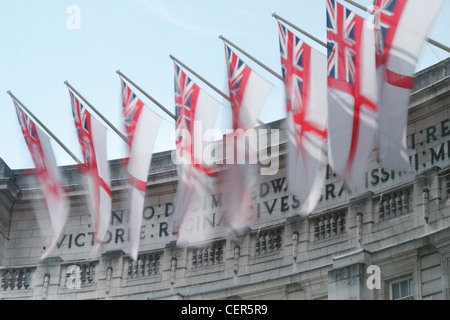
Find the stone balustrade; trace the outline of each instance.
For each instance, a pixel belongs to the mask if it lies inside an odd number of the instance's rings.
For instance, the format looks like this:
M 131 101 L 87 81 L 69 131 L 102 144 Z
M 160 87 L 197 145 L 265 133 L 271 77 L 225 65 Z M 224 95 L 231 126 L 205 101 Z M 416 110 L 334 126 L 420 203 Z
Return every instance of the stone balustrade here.
M 137 261 L 133 261 L 130 259 L 128 266 L 128 278 L 138 278 L 152 276 L 159 274 L 160 272 L 161 259 L 163 255 L 163 252 L 156 252 L 158 253 L 139 254 Z
M 412 200 L 413 186 L 385 194 L 382 194 L 378 203 L 378 210 L 380 221 L 385 220 L 391 219 L 397 217 L 408 214 L 408 213 L 412 212 Z
M 256 251 L 256 255 L 261 255 L 274 252 L 281 250 L 283 242 L 282 236 L 283 232 L 282 228 L 271 228 L 273 229 L 259 231 L 256 237 L 256 246 L 255 244 Z
M 191 249 L 192 261 L 192 268 L 196 268 L 208 266 L 215 265 L 223 263 L 224 257 L 224 250 L 226 241 L 224 239 L 223 241 L 219 241 L 206 245 L 207 246 L 193 248 Z
M 336 211 L 338 212 L 327 213 L 319 216 L 312 219 L 314 227 L 314 240 L 317 241 L 327 239 L 344 234 L 346 233 L 347 227 L 347 211 Z
M 28 268 L 8 268 L 6 269 L 0 269 L 1 285 L 1 289 L 4 291 L 14 291 L 25 290 L 29 288 L 30 286 L 34 269 Z

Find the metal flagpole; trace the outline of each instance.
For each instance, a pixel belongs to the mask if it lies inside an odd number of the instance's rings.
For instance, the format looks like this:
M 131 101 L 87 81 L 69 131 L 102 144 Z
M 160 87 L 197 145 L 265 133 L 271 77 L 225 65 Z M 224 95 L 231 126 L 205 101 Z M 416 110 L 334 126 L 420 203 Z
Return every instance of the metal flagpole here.
M 369 8 L 369 7 L 367 8 L 362 5 L 359 4 L 354 1 L 350 0 L 343 0 L 345 1 L 360 9 L 369 13 L 370 14 L 374 14 L 375 12 L 376 11 Z
M 283 77 L 274 71 L 258 60 L 239 47 L 229 40 L 224 37 L 223 35 L 219 35 L 219 38 L 225 42 L 232 46 L 238 50 L 246 56 L 252 60 L 267 71 L 276 77 L 280 80 L 284 82 L 284 81 Z
M 123 78 L 137 89 L 143 94 L 150 100 L 167 114 L 173 119 L 176 120 L 176 118 L 174 114 L 172 113 L 157 101 L 141 88 L 135 83 L 126 76 L 119 70 L 117 70 L 116 73 Z
M 220 95 L 228 101 L 231 101 L 230 97 L 218 89 L 213 85 L 194 71 L 184 64 L 179 60 L 172 55 L 169 55 L 170 58 L 176 62 L 195 76 L 210 87 Z M 265 123 L 260 120 L 258 120 L 258 123 L 261 125 L 265 125 Z
M 10 90 L 6 91 L 11 97 L 14 101 L 15 101 L 33 118 L 49 135 L 67 152 L 77 164 L 82 165 L 83 163 L 65 146 L 48 128 L 30 111 L 18 98 L 14 96 Z
M 65 81 L 64 84 L 66 84 L 68 88 L 69 88 L 85 102 L 101 119 L 114 131 L 127 143 L 128 140 L 125 135 L 124 135 L 110 122 L 91 104 L 74 88 L 67 82 L 69 81 Z
M 324 47 L 327 48 L 327 44 L 315 37 L 309 33 L 298 27 L 294 25 L 288 21 L 278 15 L 274 12 L 273 11 L 272 16 L 275 18 L 279 20 L 288 25 L 294 29 L 308 37 Z
M 199 79 L 206 84 L 224 98 L 229 101 L 230 101 L 230 97 L 225 94 L 209 82 L 194 71 L 184 64 L 179 60 L 172 55 L 169 55 L 170 58 L 179 64 Z
M 445 45 L 438 42 L 432 39 L 427 37 L 426 40 L 426 41 L 435 46 L 441 49 L 450 53 L 450 47 L 446 46 Z
M 426 41 L 435 46 L 441 49 L 450 53 L 450 47 L 447 46 L 432 39 L 428 37 L 427 36 Z M 367 12 L 374 15 L 375 11 L 362 5 L 354 1 L 350 0 L 343 0 L 362 10 Z

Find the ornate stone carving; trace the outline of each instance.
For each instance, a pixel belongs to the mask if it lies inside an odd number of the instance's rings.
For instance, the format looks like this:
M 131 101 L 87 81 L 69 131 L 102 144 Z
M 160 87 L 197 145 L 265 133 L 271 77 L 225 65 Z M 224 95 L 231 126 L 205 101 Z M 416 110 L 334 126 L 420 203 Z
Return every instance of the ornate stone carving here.
M 111 287 L 112 275 L 113 271 L 112 267 L 108 267 L 106 273 L 106 278 L 105 291 L 107 295 L 109 295 Z
M 170 275 L 170 281 L 172 285 L 175 283 L 175 279 L 177 266 L 177 258 L 173 257 L 172 258 L 171 262 Z
M 362 243 L 362 236 L 363 218 L 363 213 L 359 212 L 357 214 L 357 240 L 360 246 Z
M 234 248 L 234 273 L 237 274 L 239 269 L 239 264 L 240 252 L 240 248 L 237 244 Z
M 44 300 L 47 298 L 48 292 L 50 281 L 50 276 L 49 274 L 45 274 L 43 281 L 43 285 L 42 298 Z
M 297 260 L 298 248 L 298 239 L 299 235 L 298 232 L 294 232 L 292 238 L 293 245 L 292 248 L 292 252 L 293 260 L 295 261 Z
M 428 223 L 429 215 L 429 190 L 426 188 L 424 189 L 423 190 L 422 196 L 423 200 L 423 215 L 426 222 Z

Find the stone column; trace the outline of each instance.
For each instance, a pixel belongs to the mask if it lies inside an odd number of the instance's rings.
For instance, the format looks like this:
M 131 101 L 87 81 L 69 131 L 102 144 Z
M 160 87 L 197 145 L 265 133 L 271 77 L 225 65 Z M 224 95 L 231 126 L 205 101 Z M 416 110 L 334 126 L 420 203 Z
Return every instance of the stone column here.
M 370 265 L 370 253 L 364 249 L 362 250 L 358 250 L 351 253 L 333 258 L 333 270 L 329 271 L 328 276 L 328 296 L 329 300 L 373 300 L 375 296 L 375 293 L 373 289 L 369 289 L 367 282 L 371 274 L 367 272 L 368 268 Z
M 9 239 L 9 234 L 11 219 L 11 214 L 12 208 L 18 197 L 21 190 L 19 188 L 16 184 L 14 176 L 11 170 L 0 157 L 0 265 L 5 265 L 4 261 L 6 244 Z
M 99 297 L 102 298 L 114 297 L 120 291 L 122 279 L 126 278 L 127 267 L 126 265 L 124 269 L 124 258 L 126 255 L 123 250 L 115 250 L 102 253 L 96 272 L 97 274 L 98 281 L 97 281 L 100 292 Z
M 57 299 L 58 289 L 60 286 L 60 278 L 66 275 L 61 275 L 61 263 L 64 261 L 59 257 L 51 257 L 40 261 L 37 266 L 36 272 L 32 276 L 32 283 L 34 283 L 34 291 L 35 299 L 49 300 L 53 300 Z

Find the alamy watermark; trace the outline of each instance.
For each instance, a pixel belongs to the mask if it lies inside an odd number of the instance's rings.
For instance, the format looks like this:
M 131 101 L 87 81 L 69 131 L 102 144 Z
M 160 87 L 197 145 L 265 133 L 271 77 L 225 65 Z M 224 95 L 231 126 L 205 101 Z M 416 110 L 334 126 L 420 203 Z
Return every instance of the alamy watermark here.
M 67 267 L 66 276 L 66 287 L 71 290 L 76 289 L 80 289 L 81 287 L 81 268 L 77 265 L 71 265 Z
M 69 16 L 66 21 L 66 27 L 70 30 L 77 30 L 81 29 L 81 10 L 79 6 L 75 5 L 69 5 L 71 6 L 67 7 L 66 12 Z
M 260 174 L 265 176 L 276 175 L 279 169 L 279 155 L 280 133 L 279 129 L 246 129 L 226 130 L 225 136 L 217 129 L 203 130 L 201 121 L 195 121 L 192 136 L 190 131 L 182 129 L 175 133 L 177 141 L 181 136 L 183 148 L 178 148 L 172 151 L 171 155 L 173 163 L 177 165 L 183 164 L 207 165 L 207 166 L 227 164 L 261 164 Z M 190 150 L 184 155 L 185 150 Z
M 375 265 L 368 266 L 367 273 L 371 275 L 369 276 L 366 283 L 369 290 L 380 290 L 381 288 L 381 271 L 380 267 Z

